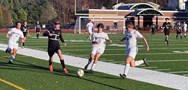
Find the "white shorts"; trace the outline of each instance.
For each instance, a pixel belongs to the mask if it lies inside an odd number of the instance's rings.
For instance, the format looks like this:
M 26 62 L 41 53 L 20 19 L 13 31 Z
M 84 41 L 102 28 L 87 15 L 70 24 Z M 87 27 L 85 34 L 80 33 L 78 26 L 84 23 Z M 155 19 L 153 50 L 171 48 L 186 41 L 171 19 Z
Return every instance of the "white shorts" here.
M 18 49 L 18 43 L 13 42 L 9 41 L 8 46 L 8 48 L 13 49 L 13 48 Z
M 92 33 L 91 34 L 93 33 L 91 29 L 90 30 L 89 28 L 88 33 Z
M 129 56 L 131 56 L 134 60 L 137 54 L 138 50 L 138 48 L 136 47 L 132 48 L 130 48 L 126 49 L 126 55 Z
M 184 32 L 188 31 L 186 30 L 188 29 L 184 29 Z
M 92 51 L 91 53 L 95 55 L 98 53 L 103 54 L 105 49 L 104 47 L 94 47 L 93 46 Z

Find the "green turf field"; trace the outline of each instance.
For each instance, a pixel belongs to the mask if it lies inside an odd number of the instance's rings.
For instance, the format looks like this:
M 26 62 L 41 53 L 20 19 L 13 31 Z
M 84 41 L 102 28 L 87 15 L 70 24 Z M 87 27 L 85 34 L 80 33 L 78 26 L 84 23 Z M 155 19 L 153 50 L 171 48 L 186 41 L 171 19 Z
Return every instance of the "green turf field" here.
M 77 89 L 84 90 L 88 87 L 88 90 L 95 89 L 95 90 L 124 89 L 144 89 L 142 90 L 149 89 L 159 89 L 165 89 L 167 88 L 162 88 L 158 86 L 152 85 L 131 80 L 121 80 L 120 78 L 99 73 L 92 74 L 88 73 L 82 79 L 75 77 L 75 73 L 77 69 L 73 67 L 69 67 L 71 71 L 71 76 L 66 76 L 61 73 L 61 69 L 59 64 L 56 65 L 57 71 L 51 74 L 47 69 L 48 61 L 43 61 L 36 59 L 28 59 L 28 57 L 22 56 L 17 56 L 15 65 L 6 64 L 8 60 L 8 57 L 1 57 L 8 55 L 1 52 L 0 64 L 0 68 L 2 72 L 0 74 L 1 78 L 12 82 L 15 84 L 27 89 L 39 89 L 37 88 L 46 89 L 55 89 L 53 88 L 62 89 Z M 150 47 L 150 51 L 148 52 L 145 51 L 145 46 L 144 48 L 143 43 L 140 39 L 138 43 L 139 47 L 139 52 L 136 58 L 137 59 L 147 58 L 151 67 L 140 66 L 140 68 L 144 68 L 149 69 L 165 72 L 183 75 L 188 75 L 188 62 L 187 58 L 188 48 L 187 46 L 188 40 L 187 38 L 176 40 L 175 34 L 171 34 L 170 39 L 170 46 L 166 46 L 164 43 L 164 34 L 156 34 L 154 37 L 149 34 L 144 34 L 148 41 Z M 67 42 L 68 46 L 67 47 L 61 46 L 62 50 L 64 54 L 76 56 L 81 57 L 88 58 L 89 54 L 91 50 L 91 42 L 86 40 L 87 34 L 63 34 L 64 38 Z M 108 44 L 105 52 L 100 59 L 100 61 L 111 62 L 113 63 L 124 64 L 125 54 L 125 47 L 122 46 L 126 43 L 120 43 L 119 40 L 125 35 L 121 34 L 112 34 L 108 36 L 113 40 L 113 44 Z M 47 49 L 47 39 L 42 37 L 40 39 L 36 39 L 35 34 L 31 34 L 31 36 L 27 38 L 26 45 L 27 48 L 31 48 L 46 51 Z M 0 33 L 0 43 L 7 43 L 7 39 L 5 37 L 5 33 Z M 3 83 L 0 84 L 6 87 L 2 90 L 10 89 L 10 86 Z M 49 85 L 52 84 L 49 81 L 53 82 L 53 85 Z M 21 77 L 14 77 L 19 76 Z
M 60 64 L 55 63 L 53 64 L 55 71 L 52 73 L 48 71 L 48 62 L 46 61 L 20 55 L 17 55 L 16 60 L 15 58 L 14 64 L 9 64 L 7 63 L 9 59 L 9 55 L 5 53 L 2 51 L 0 51 L 0 79 L 7 80 L 5 81 L 10 82 L 19 87 L 24 89 L 33 90 L 122 90 L 126 89 L 127 90 L 151 90 L 149 89 L 156 90 L 166 90 L 170 88 L 161 87 L 156 85 L 154 85 L 150 84 L 132 80 L 128 79 L 124 80 L 118 77 L 101 73 L 95 72 L 94 73 L 86 72 L 85 73 L 84 77 L 80 78 L 76 77 L 76 72 L 78 68 L 68 66 L 67 68 L 68 68 L 70 72 L 69 76 L 62 73 L 62 69 Z M 0 81 L 0 89 L 3 90 L 16 90 L 16 88 L 15 88 L 10 85 Z
M 151 36 L 150 34 L 144 34 L 144 35 L 147 39 L 150 47 L 150 51 L 146 52 L 145 48 L 142 41 L 140 39 L 138 43 L 139 47 L 139 52 L 137 55 L 136 60 L 144 58 L 147 58 L 149 62 L 150 66 L 148 69 L 156 70 L 164 72 L 173 73 L 183 75 L 187 75 L 188 73 L 188 58 L 188 45 L 187 47 L 188 41 L 188 36 L 187 38 L 183 38 L 183 40 L 178 39 L 178 41 L 175 37 L 175 34 L 171 34 L 170 39 L 170 46 L 166 46 L 164 43 L 164 36 L 161 32 L 160 34 L 156 34 L 155 36 Z M 63 43 L 61 47 L 64 54 L 76 56 L 81 57 L 88 58 L 91 50 L 91 45 L 90 41 L 86 40 L 87 34 L 63 34 L 64 38 L 66 41 L 68 45 L 67 47 L 63 46 Z M 107 47 L 105 53 L 101 56 L 100 61 L 104 61 L 109 62 L 120 64 L 124 64 L 125 54 L 125 47 L 123 47 L 125 43 L 120 43 L 119 40 L 125 35 L 121 34 L 110 34 L 109 37 L 113 40 L 113 44 L 107 44 Z M 29 38 L 28 36 L 26 43 L 26 47 L 29 48 L 37 49 L 45 51 L 47 50 L 47 39 L 43 37 L 39 38 L 41 39 L 36 39 L 35 35 L 33 32 Z M 1 37 L 0 43 L 7 43 L 7 39 L 5 37 L 5 33 L 1 33 L 3 34 L 0 34 L 0 39 Z M 142 67 L 141 65 L 141 68 L 148 68 L 146 67 Z

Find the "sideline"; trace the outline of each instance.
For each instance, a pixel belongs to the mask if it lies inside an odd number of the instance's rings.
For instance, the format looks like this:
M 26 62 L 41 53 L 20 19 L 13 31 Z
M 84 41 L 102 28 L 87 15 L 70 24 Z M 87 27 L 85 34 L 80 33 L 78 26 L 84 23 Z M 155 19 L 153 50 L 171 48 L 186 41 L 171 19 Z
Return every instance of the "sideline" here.
M 2 82 L 11 86 L 20 90 L 27 90 L 23 88 L 12 83 L 8 81 L 4 80 L 0 78 L 0 82 Z
M 184 76 L 167 73 L 156 71 L 139 68 L 130 68 L 130 71 L 128 76 L 126 77 L 130 79 L 139 81 L 153 84 L 165 87 L 174 88 L 172 89 L 187 90 L 188 88 L 188 77 Z M 98 63 L 94 69 L 94 71 L 100 72 L 116 76 L 119 76 L 120 73 L 122 73 L 124 69 L 124 65 L 110 63 L 106 62 L 98 61 Z M 18 54 L 22 54 L 23 55 L 32 57 L 44 60 L 48 60 L 48 55 L 46 51 L 42 51 L 26 48 L 22 49 L 18 49 Z M 74 66 L 79 68 L 83 68 L 86 64 L 87 63 L 87 59 L 86 58 L 74 57 L 76 56 L 63 55 L 65 60 L 66 65 Z M 5 50 L 7 47 L 8 46 L 4 44 L 0 44 L 0 50 Z M 58 55 L 55 54 L 54 57 L 54 62 L 60 63 L 58 56 Z M 88 66 L 91 67 L 91 66 L 92 65 Z

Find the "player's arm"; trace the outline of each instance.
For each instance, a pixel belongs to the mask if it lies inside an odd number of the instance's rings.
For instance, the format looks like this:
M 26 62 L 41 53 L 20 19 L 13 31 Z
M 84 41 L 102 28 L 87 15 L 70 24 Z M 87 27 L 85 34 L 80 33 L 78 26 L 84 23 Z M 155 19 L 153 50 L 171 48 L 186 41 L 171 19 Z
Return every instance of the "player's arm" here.
M 6 37 L 9 38 L 10 36 L 9 32 L 8 34 L 7 32 Z
M 61 33 L 60 35 L 60 39 L 63 44 L 64 42 L 64 46 L 67 46 L 67 43 L 65 42 L 63 37 Z
M 108 39 L 107 42 L 112 43 L 112 40 L 110 39 Z
M 50 31 L 46 30 L 43 34 L 43 36 L 50 36 Z
M 146 47 L 146 50 L 149 51 L 149 46 L 147 41 L 145 37 L 142 37 L 142 39 Z

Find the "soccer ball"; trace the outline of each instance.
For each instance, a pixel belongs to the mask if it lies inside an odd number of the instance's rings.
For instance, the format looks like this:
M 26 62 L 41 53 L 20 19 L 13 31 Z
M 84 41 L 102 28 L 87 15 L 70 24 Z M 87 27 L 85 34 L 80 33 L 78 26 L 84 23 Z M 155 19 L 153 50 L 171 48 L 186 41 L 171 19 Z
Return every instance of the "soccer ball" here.
M 84 71 L 82 69 L 78 69 L 77 74 L 78 77 L 82 77 L 84 75 Z

